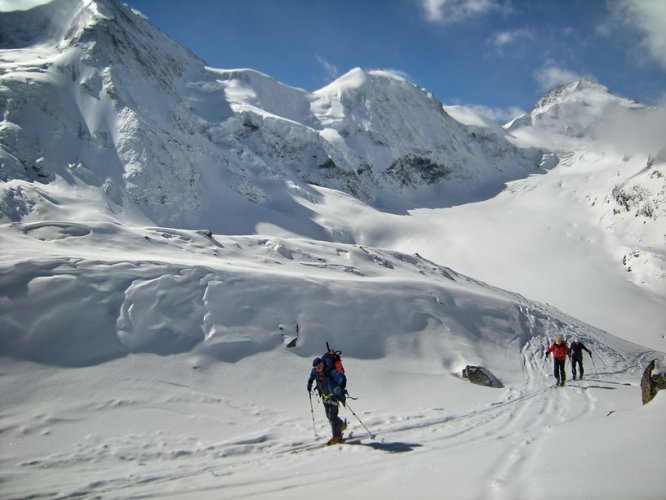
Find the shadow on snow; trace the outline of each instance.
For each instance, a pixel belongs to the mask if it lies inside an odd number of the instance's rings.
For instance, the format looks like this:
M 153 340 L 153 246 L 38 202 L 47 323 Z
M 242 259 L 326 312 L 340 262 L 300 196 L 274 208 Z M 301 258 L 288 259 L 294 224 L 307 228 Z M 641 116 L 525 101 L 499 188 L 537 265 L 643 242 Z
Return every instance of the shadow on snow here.
M 393 442 L 363 442 L 360 441 L 356 442 L 351 442 L 347 444 L 351 445 L 366 446 L 374 449 L 390 453 L 405 453 L 409 452 L 414 451 L 414 449 L 423 446 L 420 444 L 415 443 Z

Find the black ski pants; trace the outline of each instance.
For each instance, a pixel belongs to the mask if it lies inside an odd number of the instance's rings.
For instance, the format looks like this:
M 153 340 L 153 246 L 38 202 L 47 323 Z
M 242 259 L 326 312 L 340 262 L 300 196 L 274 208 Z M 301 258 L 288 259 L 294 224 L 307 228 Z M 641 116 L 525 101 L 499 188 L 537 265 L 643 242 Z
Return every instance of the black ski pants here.
M 579 358 L 572 357 L 571 362 L 573 378 L 575 379 L 577 375 L 577 364 L 579 370 L 578 370 L 580 374 L 580 378 L 582 378 L 584 374 L 583 362 L 583 358 L 582 356 Z
M 332 402 L 324 402 L 324 404 L 326 415 L 331 425 L 333 437 L 336 438 L 342 438 L 342 431 L 343 421 L 338 417 L 339 407 L 336 403 Z
M 554 375 L 556 379 L 558 384 L 561 383 L 563 384 L 566 380 L 565 369 L 566 358 L 564 359 L 554 359 Z

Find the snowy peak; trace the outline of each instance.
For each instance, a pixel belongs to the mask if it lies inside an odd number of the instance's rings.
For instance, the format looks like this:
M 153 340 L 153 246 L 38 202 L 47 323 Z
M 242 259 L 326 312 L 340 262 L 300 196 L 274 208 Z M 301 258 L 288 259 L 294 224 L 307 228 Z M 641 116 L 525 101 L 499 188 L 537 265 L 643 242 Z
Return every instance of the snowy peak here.
M 220 70 L 211 68 L 128 7 L 115 0 L 56 0 L 44 6 L 21 13 L 4 13 L 22 17 L 26 26 L 53 20 L 49 39 L 2 25 L 3 40 L 13 40 L 22 50 L 6 50 L 0 89 L 1 102 L 8 103 L 0 127 L 0 178 L 50 184 L 60 178 L 98 187 L 116 204 L 141 212 L 157 224 L 230 230 L 215 214 L 258 206 L 259 212 L 289 194 L 284 185 L 313 184 L 345 191 L 366 201 L 401 210 L 406 206 L 425 206 L 450 203 L 454 192 L 459 203 L 468 193 L 500 191 L 506 181 L 532 174 L 542 161 L 540 151 L 516 149 L 503 135 L 471 128 L 451 118 L 431 94 L 403 78 L 385 71 L 355 69 L 315 93 L 287 86 L 262 73 L 248 69 Z M 24 212 L 35 213 L 35 197 L 27 198 L 27 190 L 6 192 L 12 221 Z
M 355 68 L 337 80 L 315 93 L 312 108 L 323 128 L 321 135 L 328 144 L 327 150 L 334 164 L 348 170 L 379 176 L 381 184 L 400 188 L 407 187 L 439 186 L 437 196 L 441 199 L 447 198 L 447 186 L 457 185 L 459 193 L 488 183 L 505 182 L 515 176 L 524 176 L 534 171 L 541 161 L 531 152 L 520 151 L 508 142 L 503 135 L 468 127 L 450 117 L 441 103 L 428 92 L 398 75 L 386 71 Z
M 118 12 L 126 7 L 109 0 L 51 0 L 53 1 L 25 10 L 5 11 L 0 13 L 0 24 L 4 26 L 0 34 L 0 49 L 19 49 L 39 45 L 67 45 L 75 42 L 92 29 L 98 22 L 115 18 Z
M 544 97 L 538 101 L 534 109 L 533 113 L 544 113 L 559 105 L 581 105 L 587 108 L 603 107 L 611 105 L 622 106 L 629 108 L 638 107 L 643 107 L 632 101 L 611 94 L 606 87 L 591 80 L 586 79 L 572 82 L 558 86 Z
M 365 70 L 357 66 L 325 87 L 314 93 L 317 94 L 336 94 L 340 95 L 349 92 L 354 92 L 364 88 L 385 88 L 391 85 L 399 85 L 407 87 L 415 87 L 415 85 L 402 77 L 388 71 L 380 70 Z
M 316 128 L 315 121 L 310 109 L 311 95 L 307 91 L 285 85 L 266 74 L 250 69 L 223 70 L 207 68 L 216 81 L 224 87 L 224 94 L 231 107 L 238 113 L 249 111 L 265 117 L 269 115 L 274 118 L 284 119 Z
M 323 88 L 314 93 L 318 108 L 326 108 L 337 102 L 345 108 L 345 115 L 350 117 L 355 116 L 354 120 L 358 121 L 366 118 L 373 119 L 372 115 L 388 112 L 394 110 L 400 113 L 406 109 L 414 106 L 422 110 L 426 109 L 429 114 L 434 113 L 438 116 L 447 115 L 441 103 L 428 92 L 402 77 L 388 71 L 380 70 L 365 70 L 361 68 L 355 68 Z M 392 104 L 383 108 L 382 104 Z M 322 121 L 326 121 L 325 115 Z
M 173 41 L 130 8 L 116 0 L 53 0 L 48 3 L 23 11 L 0 12 L 0 48 L 12 51 L 19 49 L 26 51 L 39 47 L 39 60 L 45 61 L 50 48 L 50 61 L 41 63 L 46 69 L 53 65 L 60 67 L 69 66 L 74 73 L 71 79 L 77 79 L 77 72 L 83 65 L 92 66 L 99 70 L 109 68 L 109 72 L 122 73 L 122 69 L 134 66 L 149 76 L 153 73 L 165 84 L 175 76 L 181 76 L 189 62 L 194 61 L 200 65 L 204 64 L 191 53 Z M 6 60 L 21 62 L 16 55 Z M 31 66 L 39 65 L 41 61 L 32 61 Z
M 10 11 L 6 12 L 0 11 L 0 26 L 4 26 L 0 32 L 0 49 L 19 49 L 31 46 L 55 41 L 60 42 L 70 28 L 71 20 L 77 18 L 82 9 L 81 1 L 61 0 L 39 6 L 26 11 Z
M 647 108 L 633 101 L 616 96 L 610 93 L 606 87 L 590 80 L 581 80 L 558 86 L 537 102 L 532 112 L 517 119 L 507 125 L 508 130 L 514 130 L 521 127 L 530 126 L 543 129 L 547 129 L 554 133 L 576 138 L 583 138 L 587 137 L 595 139 L 599 136 L 598 128 L 605 120 L 618 118 L 618 114 L 630 114 Z

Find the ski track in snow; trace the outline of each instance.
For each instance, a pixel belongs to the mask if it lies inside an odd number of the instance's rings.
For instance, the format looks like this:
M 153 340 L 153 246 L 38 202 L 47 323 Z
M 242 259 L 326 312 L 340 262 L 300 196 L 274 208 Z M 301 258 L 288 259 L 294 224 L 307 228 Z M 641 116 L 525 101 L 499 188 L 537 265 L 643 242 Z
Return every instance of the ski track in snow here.
M 192 403 L 224 406 L 215 413 L 235 416 L 239 423 L 248 419 L 266 431 L 217 443 L 204 443 L 194 438 L 173 438 L 168 431 L 126 435 L 101 442 L 90 437 L 71 444 L 75 451 L 49 455 L 18 465 L 24 475 L 39 474 L 44 484 L 58 485 L 57 491 L 47 491 L 34 485 L 24 498 L 49 497 L 68 498 L 87 497 L 106 498 L 129 497 L 184 497 L 219 490 L 225 498 L 258 497 L 270 494 L 286 498 L 293 489 L 326 480 L 326 473 L 311 465 L 341 458 L 350 462 L 348 466 L 336 464 L 336 474 L 343 473 L 350 479 L 380 472 L 388 460 L 402 461 L 413 453 L 438 455 L 501 442 L 501 453 L 488 456 L 479 497 L 493 499 L 519 498 L 524 495 L 523 478 L 529 477 L 535 456 L 544 453 L 546 439 L 562 424 L 584 418 L 597 410 L 595 391 L 612 389 L 623 382 L 576 381 L 566 388 L 551 388 L 528 346 L 523 348 L 527 381 L 523 388 L 505 390 L 499 399 L 482 407 L 453 413 L 441 407 L 418 413 L 389 416 L 370 412 L 358 414 L 378 439 L 370 439 L 350 413 L 345 411 L 354 435 L 364 439 L 359 443 L 330 447 L 323 446 L 329 428 L 323 422 L 317 406 L 318 442 L 302 437 L 312 432 L 304 419 L 282 418 L 266 407 L 224 399 L 188 385 L 168 383 L 171 391 L 165 403 L 177 403 L 181 409 Z M 110 409 L 149 414 L 150 408 L 140 402 L 129 399 L 101 399 L 68 411 L 67 415 L 104 413 Z M 30 430 L 25 428 L 20 431 L 32 433 L 66 422 L 71 416 L 43 418 L 34 417 Z M 105 479 L 79 485 L 76 476 L 82 472 Z M 267 476 L 246 482 L 243 478 L 256 476 L 256 470 L 266 466 Z M 211 419 L 212 415 L 196 416 L 196 421 Z M 181 410 L 183 420 L 188 418 L 187 410 Z M 300 470 L 309 471 L 301 477 L 295 473 Z
M 175 373 L 164 378 L 141 366 L 138 372 L 108 374 L 117 386 L 111 391 L 97 391 L 99 380 L 77 379 L 75 367 L 45 374 L 62 378 L 69 389 L 94 396 L 58 406 L 58 393 L 47 395 L 53 406 L 23 414 L 9 406 L 0 413 L 0 434 L 7 443 L 28 443 L 26 450 L 0 460 L 0 472 L 12 498 L 56 497 L 60 498 L 183 497 L 223 493 L 224 498 L 259 497 L 288 498 L 296 488 L 300 494 L 329 479 L 326 464 L 335 461 L 334 473 L 350 481 L 382 476 L 389 461 L 398 467 L 409 467 L 415 455 L 435 465 L 444 457 L 458 456 L 461 463 L 478 460 L 471 498 L 520 498 L 531 485 L 525 478 L 532 475 L 560 427 L 606 411 L 596 393 L 617 389 L 638 390 L 624 385 L 646 361 L 646 355 L 611 338 L 598 339 L 599 332 L 558 316 L 557 312 L 412 256 L 365 247 L 252 237 L 210 237 L 194 231 L 123 227 L 106 224 L 35 223 L 11 225 L 2 236 L 14 246 L 27 249 L 20 257 L 2 264 L 16 272 L 4 275 L 5 286 L 18 297 L 52 278 L 52 288 L 59 297 L 75 294 L 87 284 L 98 305 L 116 301 L 123 321 L 143 335 L 168 315 L 176 323 L 194 308 L 184 297 L 211 297 L 211 285 L 221 280 L 238 286 L 271 266 L 271 291 L 279 284 L 278 277 L 293 281 L 296 269 L 304 264 L 312 270 L 309 280 L 382 278 L 397 275 L 407 283 L 415 275 L 437 287 L 413 304 L 428 300 L 427 311 L 445 311 L 446 321 L 461 321 L 460 325 L 435 324 L 439 337 L 454 328 L 481 336 L 485 321 L 508 332 L 503 350 L 495 353 L 497 366 L 519 366 L 521 382 L 496 391 L 485 402 L 449 410 L 444 405 L 395 411 L 391 408 L 361 410 L 365 401 L 351 404 L 376 438 L 349 445 L 323 447 L 329 431 L 318 402 L 315 407 L 317 437 L 314 441 L 307 400 L 297 412 L 273 407 L 261 392 L 235 397 L 226 386 L 218 392 L 193 380 L 178 380 Z M 574 336 L 581 329 L 586 332 L 597 363 L 587 362 L 588 375 L 599 374 L 604 382 L 584 380 L 565 388 L 551 389 L 551 369 L 541 356 L 549 340 L 565 331 Z M 396 349 L 422 361 L 420 349 L 441 349 L 436 338 L 417 340 L 427 323 L 418 325 L 415 336 L 394 340 Z M 64 315 L 68 304 L 59 300 L 53 313 L 46 306 L 32 313 L 44 314 L 45 323 Z M 137 356 L 147 347 L 160 347 L 159 339 L 126 337 L 122 340 L 139 346 Z M 240 341 L 240 356 L 225 361 L 244 373 L 241 363 L 253 350 Z M 364 431 L 350 412 L 343 410 L 354 436 L 364 437 Z M 210 318 L 233 296 L 212 303 L 204 317 Z M 145 252 L 151 257 L 142 262 L 123 260 L 128 255 Z M 279 332 L 267 350 L 279 348 L 284 332 Z M 89 240 L 73 254 L 72 240 Z M 49 352 L 46 359 L 58 364 L 60 352 Z M 477 293 L 477 308 L 470 309 L 470 292 Z M 515 313 L 515 326 L 508 330 L 504 324 Z M 469 316 L 483 314 L 484 321 L 470 321 Z M 454 482 L 454 472 L 437 470 Z M 495 295 L 501 306 L 484 303 Z M 161 303 L 150 297 L 179 298 Z M 42 258 L 30 259 L 29 251 L 36 251 Z M 90 306 L 92 325 L 99 319 Z M 46 394 L 32 394 L 35 401 L 43 400 Z M 221 324 L 229 324 L 235 317 L 229 314 Z M 447 359 L 446 365 L 451 372 L 456 363 Z M 289 381 L 305 373 L 284 375 Z M 113 261 L 103 258 L 113 248 Z M 41 442 L 59 439 L 60 446 Z M 113 370 L 102 364 L 92 370 Z M 217 323 L 207 318 L 214 334 Z M 188 356 L 178 345 L 173 352 Z M 26 314 L 16 321 L 33 321 Z M 254 348 L 266 350 L 261 340 Z M 479 459 L 479 450 L 490 450 Z M 68 328 L 79 322 L 63 323 Z
M 302 494 L 328 478 L 326 464 L 335 461 L 335 474 L 351 481 L 383 476 L 388 461 L 400 468 L 409 467 L 415 456 L 436 468 L 443 457 L 458 456 L 461 463 L 478 461 L 472 483 L 473 498 L 520 498 L 531 485 L 528 481 L 560 427 L 606 411 L 596 394 L 635 379 L 635 367 L 645 365 L 647 353 L 566 317 L 553 310 L 459 274 L 416 256 L 362 246 L 257 237 L 222 237 L 194 231 L 97 223 L 40 222 L 8 225 L 0 235 L 9 247 L 25 249 L 19 254 L 4 256 L 0 285 L 16 300 L 2 312 L 34 335 L 56 335 L 47 345 L 33 344 L 45 361 L 69 367 L 63 371 L 37 370 L 57 379 L 47 386 L 63 393 L 32 393 L 33 400 L 48 402 L 23 414 L 9 405 L 0 413 L 0 435 L 5 443 L 26 448 L 0 458 L 0 473 L 11 497 L 101 498 L 214 496 L 220 491 L 225 497 L 289 497 L 296 488 Z M 335 447 L 322 447 L 329 432 L 318 401 L 315 406 L 316 440 L 305 396 L 300 409 L 291 411 L 265 401 L 264 386 L 235 393 L 228 386 L 244 384 L 242 362 L 256 352 L 274 353 L 281 363 L 281 345 L 290 332 L 274 326 L 323 301 L 342 292 L 327 283 L 342 280 L 347 288 L 372 279 L 388 280 L 402 292 L 390 300 L 412 297 L 406 315 L 421 307 L 427 321 L 406 322 L 380 355 L 365 351 L 369 357 L 392 357 L 390 346 L 407 359 L 401 369 L 409 375 L 411 359 L 423 363 L 429 351 L 436 351 L 443 378 L 458 370 L 458 360 L 443 358 L 452 352 L 464 353 L 469 342 L 477 342 L 474 352 L 490 341 L 496 345 L 492 357 L 496 367 L 517 367 L 514 382 L 503 389 L 489 389 L 483 403 L 446 407 L 447 393 L 430 407 L 370 409 L 363 399 L 351 405 L 377 438 Z M 595 354 L 596 366 L 587 361 L 588 375 L 598 372 L 605 382 L 582 381 L 561 389 L 551 389 L 552 371 L 541 355 L 551 339 L 565 332 L 571 336 L 583 333 Z M 231 368 L 225 374 L 235 377 L 217 390 L 209 384 L 205 365 L 199 379 L 168 371 L 164 377 L 143 367 L 145 352 L 191 357 L 189 338 L 201 344 Z M 103 364 L 90 368 L 101 379 L 81 380 L 73 367 L 98 363 L 90 348 L 111 359 L 137 355 L 137 366 L 125 375 Z M 29 296 L 44 288 L 59 300 L 42 299 L 41 306 L 20 311 Z M 110 312 L 110 332 L 95 340 L 81 324 L 107 325 Z M 350 412 L 343 410 L 354 435 L 364 437 L 365 432 Z M 318 282 L 314 297 L 303 298 L 294 291 Z M 79 345 L 67 343 L 53 327 L 75 333 Z M 303 358 L 297 358 L 298 373 L 288 370 L 284 377 L 290 381 L 302 376 Z M 246 286 L 244 307 L 235 307 L 233 299 Z M 116 330 L 127 332 L 120 338 L 129 350 L 117 351 Z M 258 304 L 248 317 L 243 310 L 256 294 Z M 80 310 L 69 304 L 78 297 L 91 303 Z M 247 343 L 247 328 L 257 329 L 256 344 Z M 292 310 L 288 300 L 278 303 L 276 296 L 283 295 L 301 303 Z M 372 288 L 362 301 L 377 300 L 380 288 Z M 468 332 L 460 344 L 451 337 L 451 331 Z M 192 333 L 190 324 L 206 324 L 207 332 Z M 435 472 L 455 482 L 455 473 L 439 469 Z M 160 331 L 164 318 L 177 335 Z M 483 336 L 486 331 L 504 335 L 501 340 Z M 106 383 L 105 372 L 113 389 L 98 391 Z M 195 374 L 199 368 L 195 361 L 186 368 Z M 78 391 L 90 399 L 71 400 Z M 225 341 L 205 347 L 209 338 Z M 307 267 L 307 281 L 296 278 Z M 309 325 L 316 332 L 326 321 Z M 422 288 L 413 288 L 414 279 L 422 280 Z M 349 330 L 341 321 L 334 330 Z

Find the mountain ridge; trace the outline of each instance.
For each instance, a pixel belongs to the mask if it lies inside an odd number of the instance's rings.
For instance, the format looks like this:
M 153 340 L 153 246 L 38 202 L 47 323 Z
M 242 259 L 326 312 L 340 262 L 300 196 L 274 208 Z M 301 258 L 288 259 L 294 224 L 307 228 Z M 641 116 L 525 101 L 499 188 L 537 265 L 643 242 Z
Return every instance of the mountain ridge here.
M 2 78 L 5 106 L 0 134 L 2 180 L 21 179 L 47 184 L 59 176 L 71 183 L 73 177 L 103 187 L 102 195 L 124 208 L 140 211 L 157 223 L 191 227 L 198 214 L 222 209 L 210 186 L 215 183 L 228 202 L 251 210 L 251 204 L 269 204 L 286 182 L 320 185 L 342 190 L 371 203 L 404 209 L 405 203 L 396 203 L 404 193 L 407 205 L 419 204 L 419 191 L 440 203 L 453 193 L 484 190 L 497 191 L 508 180 L 539 171 L 543 151 L 517 148 L 500 135 L 483 136 L 450 118 L 432 95 L 394 74 L 355 69 L 317 92 L 291 88 L 253 70 L 217 70 L 210 67 L 116 0 L 86 1 L 70 26 L 57 32 L 63 36 L 48 57 L 42 51 L 26 65 L 36 47 L 8 51 Z M 59 7 L 73 9 L 77 2 L 56 0 L 20 15 L 26 18 Z M 35 118 L 42 122 L 38 130 L 27 125 Z M 50 130 L 62 135 L 54 141 Z

